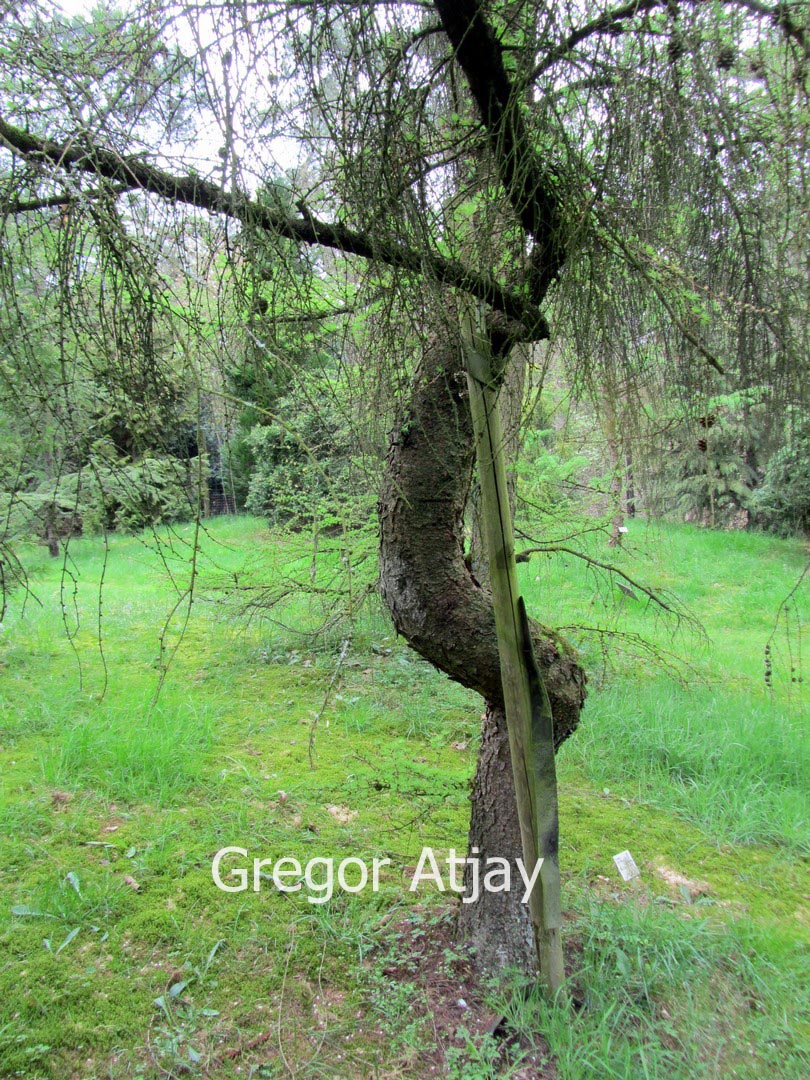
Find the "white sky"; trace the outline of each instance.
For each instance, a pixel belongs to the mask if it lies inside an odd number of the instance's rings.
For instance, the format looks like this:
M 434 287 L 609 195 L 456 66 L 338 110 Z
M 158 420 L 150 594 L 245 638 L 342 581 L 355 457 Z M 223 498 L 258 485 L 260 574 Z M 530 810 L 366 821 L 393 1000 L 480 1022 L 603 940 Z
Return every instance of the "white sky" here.
M 274 172 L 289 171 L 299 166 L 302 156 L 302 147 L 293 139 L 281 136 L 264 141 L 262 147 L 263 162 L 251 161 L 253 155 L 244 137 L 248 132 L 240 132 L 237 116 L 234 146 L 240 161 L 240 182 L 243 190 L 255 191 L 257 177 L 267 175 L 267 155 L 271 155 Z M 222 100 L 221 54 L 224 50 L 211 17 L 207 12 L 198 12 L 195 23 L 196 33 L 191 28 L 187 18 L 179 14 L 172 25 L 174 40 L 187 55 L 211 49 L 213 64 L 205 64 L 206 78 L 215 99 Z M 166 161 L 182 156 L 186 164 L 205 172 L 223 173 L 220 152 L 224 140 L 221 124 L 210 115 L 207 120 L 201 114 L 198 118 L 198 135 L 190 154 L 188 146 L 174 153 L 171 146 L 163 144 Z M 53 5 L 69 17 L 88 16 L 96 7 L 111 5 L 126 13 L 137 10 L 139 0 L 53 0 Z M 247 66 L 243 74 L 240 88 L 242 99 L 255 103 L 265 91 Z M 238 55 L 234 63 L 234 71 L 238 66 Z

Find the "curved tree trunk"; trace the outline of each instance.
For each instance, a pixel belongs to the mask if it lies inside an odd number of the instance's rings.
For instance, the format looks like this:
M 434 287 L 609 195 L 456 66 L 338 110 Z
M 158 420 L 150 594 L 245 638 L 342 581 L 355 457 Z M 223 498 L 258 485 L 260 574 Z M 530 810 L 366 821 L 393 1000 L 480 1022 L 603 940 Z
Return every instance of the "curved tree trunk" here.
M 520 838 L 505 723 L 498 651 L 491 597 L 470 573 L 463 559 L 463 517 L 472 475 L 474 444 L 460 343 L 436 335 L 426 345 L 409 404 L 391 442 L 379 508 L 381 532 L 381 590 L 398 631 L 425 658 L 460 683 L 479 692 L 485 698 L 488 718 L 472 798 L 471 844 L 478 847 L 480 860 L 496 854 L 511 858 L 521 855 Z M 521 909 L 519 888 L 508 894 L 488 894 L 482 903 L 464 905 L 459 931 L 472 937 L 484 965 L 493 969 L 511 963 L 530 969 L 533 964 L 528 914 Z M 557 747 L 575 729 L 585 694 L 585 676 L 571 650 L 552 631 L 534 626 L 536 657 L 551 700 Z
M 457 926 L 458 940 L 473 944 L 477 963 L 483 970 L 494 971 L 514 968 L 533 974 L 537 966 L 537 956 L 533 931 L 527 906 L 522 903 L 521 877 L 517 868 L 517 859 L 523 855 L 516 804 L 506 720 L 503 709 L 487 705 L 483 720 L 481 742 L 472 790 L 468 853 L 478 850 L 480 859 L 496 854 L 509 860 L 512 888 L 509 892 L 481 892 L 476 903 L 461 904 Z M 465 874 L 465 893 L 471 893 L 469 878 Z

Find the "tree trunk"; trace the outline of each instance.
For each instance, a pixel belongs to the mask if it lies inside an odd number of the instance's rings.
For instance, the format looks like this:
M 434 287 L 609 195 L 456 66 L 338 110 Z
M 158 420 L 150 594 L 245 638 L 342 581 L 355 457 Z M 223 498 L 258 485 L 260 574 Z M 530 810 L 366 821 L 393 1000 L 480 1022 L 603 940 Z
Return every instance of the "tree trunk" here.
M 60 554 L 60 550 L 56 520 L 56 511 L 54 507 L 50 506 L 46 509 L 45 517 L 44 541 L 52 558 L 57 558 Z
M 522 904 L 522 889 L 515 886 L 522 881 L 515 861 L 523 855 L 517 814 L 505 714 L 502 709 L 487 706 L 483 719 L 481 744 L 472 791 L 468 854 L 477 849 L 481 858 L 496 854 L 509 860 L 512 889 L 507 892 L 481 892 L 477 903 L 461 904 L 457 926 L 458 940 L 474 944 L 476 961 L 483 970 L 498 971 L 513 967 L 532 975 L 538 968 L 534 937 L 527 905 Z M 465 876 L 465 895 L 472 891 L 468 866 Z
M 626 515 L 630 520 L 636 517 L 636 497 L 633 464 L 632 456 L 629 439 L 625 449 L 625 503 Z
M 391 441 L 379 507 L 381 534 L 380 569 L 381 590 L 397 629 L 422 656 L 457 681 L 484 696 L 489 719 L 472 797 L 471 843 L 479 847 L 482 861 L 490 855 L 519 856 L 520 840 L 503 709 L 498 650 L 491 596 L 477 582 L 463 561 L 463 516 L 471 481 L 474 445 L 460 341 L 448 342 L 448 334 L 429 339 L 416 376 L 411 399 Z M 575 729 L 585 694 L 585 676 L 571 649 L 551 630 L 533 626 L 536 655 L 552 703 L 557 747 Z M 485 967 L 496 968 L 515 961 L 529 971 L 535 966 L 523 943 L 528 927 L 527 912 L 504 924 L 505 913 L 495 894 L 474 905 L 466 905 L 459 931 L 473 935 Z M 508 899 L 519 904 L 521 890 L 516 889 Z M 486 944 L 501 939 L 499 950 Z
M 620 438 L 615 406 L 610 391 L 605 395 L 603 404 L 604 410 L 603 430 L 607 446 L 612 473 L 609 491 L 612 513 L 610 538 L 608 542 L 608 547 L 621 546 L 622 532 L 624 517 L 622 501 L 622 470 Z

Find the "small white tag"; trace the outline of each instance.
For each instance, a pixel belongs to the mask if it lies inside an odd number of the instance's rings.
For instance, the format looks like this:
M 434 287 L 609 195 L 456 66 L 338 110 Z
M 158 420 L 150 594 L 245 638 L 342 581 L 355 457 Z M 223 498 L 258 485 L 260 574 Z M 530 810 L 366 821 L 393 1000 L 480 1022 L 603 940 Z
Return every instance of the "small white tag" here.
M 629 881 L 640 876 L 640 871 L 629 851 L 627 850 L 614 856 L 613 860 L 620 874 L 624 881 Z

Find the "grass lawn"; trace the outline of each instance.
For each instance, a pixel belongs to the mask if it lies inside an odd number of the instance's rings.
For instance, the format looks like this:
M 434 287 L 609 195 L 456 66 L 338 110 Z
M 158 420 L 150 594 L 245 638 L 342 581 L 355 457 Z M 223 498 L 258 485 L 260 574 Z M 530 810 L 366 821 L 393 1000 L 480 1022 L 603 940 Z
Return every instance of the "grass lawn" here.
M 223 575 L 277 573 L 292 552 L 257 519 L 215 519 L 198 539 L 195 604 L 177 603 L 191 572 L 194 526 L 161 535 L 72 542 L 65 563 L 33 547 L 26 556 L 34 599 L 9 607 L 0 642 L 0 1075 L 12 1077 L 533 1077 L 786 1077 L 810 1076 L 808 1000 L 808 713 L 803 628 L 810 619 L 810 581 L 795 588 L 808 557 L 800 542 L 633 522 L 623 551 L 587 550 L 689 612 L 678 624 L 633 586 L 629 596 L 606 573 L 566 553 L 536 557 L 519 569 L 531 614 L 566 631 L 587 659 L 591 690 L 581 729 L 560 754 L 562 862 L 567 910 L 566 944 L 576 1011 L 509 994 L 506 987 L 477 981 L 451 934 L 452 901 L 428 887 L 407 891 L 421 848 L 464 851 L 481 703 L 406 650 L 371 603 L 359 615 L 348 648 L 342 626 L 313 643 L 266 617 L 249 620 L 215 590 Z M 259 892 L 224 893 L 212 882 L 211 858 L 229 844 L 262 858 L 385 858 L 378 891 L 336 892 L 320 905 L 261 878 Z M 642 872 L 639 881 L 623 884 L 611 857 L 629 848 Z M 282 623 L 307 626 L 322 614 L 290 599 Z

